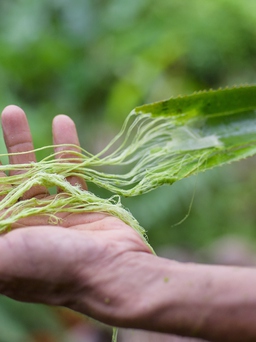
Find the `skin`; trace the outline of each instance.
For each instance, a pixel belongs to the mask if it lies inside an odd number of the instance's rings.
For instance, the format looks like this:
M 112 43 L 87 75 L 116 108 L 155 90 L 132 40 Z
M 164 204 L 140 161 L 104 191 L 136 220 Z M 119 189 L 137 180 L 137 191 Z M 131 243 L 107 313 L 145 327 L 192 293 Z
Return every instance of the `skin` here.
M 49 225 L 44 217 L 37 216 L 22 220 L 16 223 L 12 231 L 0 237 L 0 293 L 20 301 L 34 302 L 67 307 L 114 326 L 136 328 L 202 338 L 212 341 L 256 341 L 256 292 L 253 287 L 256 282 L 256 273 L 255 269 L 188 264 L 183 264 L 154 256 L 135 231 L 117 218 L 100 213 L 62 214 L 63 226 Z M 8 152 L 25 152 L 33 149 L 32 139 L 25 113 L 17 106 L 7 106 L 2 113 L 2 127 Z M 71 119 L 64 115 L 57 115 L 53 121 L 53 144 L 69 143 L 79 145 L 75 125 Z M 29 153 L 10 157 L 10 163 L 26 163 L 35 160 L 35 154 Z M 36 196 L 50 196 L 43 186 L 32 187 L 24 196 L 24 199 Z M 78 183 L 86 190 L 86 185 L 79 179 L 72 177 L 68 180 L 73 184 Z M 72 149 L 69 154 L 60 155 L 60 158 L 69 158 L 72 154 Z M 2 173 L 0 177 L 8 177 Z

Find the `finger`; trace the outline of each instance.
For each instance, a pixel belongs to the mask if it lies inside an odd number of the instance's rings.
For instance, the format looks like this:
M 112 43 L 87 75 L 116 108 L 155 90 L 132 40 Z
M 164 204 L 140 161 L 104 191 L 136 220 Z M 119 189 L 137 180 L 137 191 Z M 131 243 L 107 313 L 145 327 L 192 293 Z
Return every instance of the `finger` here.
M 9 156 L 9 160 L 10 164 L 25 164 L 37 161 L 36 160 L 35 152 L 31 152 L 34 148 L 32 141 L 32 137 L 26 116 L 22 109 L 14 105 L 10 105 L 3 110 L 1 120 L 2 118 L 2 126 L 4 138 L 8 153 L 16 153 Z M 43 186 L 38 185 L 33 187 L 28 191 L 24 195 L 24 199 L 48 194 L 47 189 Z M 15 175 L 20 174 L 26 172 L 23 170 L 11 170 L 9 175 Z M 28 151 L 28 153 L 18 154 L 21 152 L 25 152 Z
M 80 145 L 77 133 L 75 124 L 68 116 L 64 115 L 59 115 L 54 118 L 53 123 L 53 139 L 54 145 L 67 144 L 72 144 L 78 147 L 73 147 L 69 146 L 68 149 L 69 152 L 63 152 L 67 150 L 67 147 L 63 146 L 57 146 L 54 151 L 57 153 L 56 158 L 68 160 L 68 159 L 72 159 L 72 162 L 76 157 L 79 163 L 79 159 L 72 151 L 76 152 L 80 152 Z M 87 185 L 83 179 L 75 176 L 72 176 L 67 178 L 67 179 L 72 185 L 79 184 L 83 189 L 87 190 Z M 59 153 L 62 152 L 64 153 Z
M 10 184 L 6 184 L 6 182 L 2 179 L 0 185 L 0 202 L 5 196 L 5 195 L 9 188 L 10 191 L 12 187 Z M 4 171 L 0 170 L 0 178 L 5 178 L 7 177 L 6 173 Z M 1 161 L 0 164 L 1 165 L 2 165 Z

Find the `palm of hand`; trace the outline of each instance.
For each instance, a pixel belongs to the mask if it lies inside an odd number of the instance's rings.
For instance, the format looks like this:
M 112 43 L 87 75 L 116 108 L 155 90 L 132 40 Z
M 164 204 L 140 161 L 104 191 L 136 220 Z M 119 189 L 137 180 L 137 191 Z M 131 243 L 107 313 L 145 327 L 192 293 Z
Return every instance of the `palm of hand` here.
M 118 219 L 104 214 L 96 213 L 86 213 L 82 214 L 62 214 L 63 226 L 49 226 L 43 217 L 30 217 L 19 222 L 16 226 L 20 228 L 2 236 L 0 240 L 0 251 L 1 255 L 0 270 L 0 292 L 19 300 L 57 305 L 65 305 L 104 321 L 109 319 L 109 302 L 114 295 L 116 301 L 121 297 L 125 287 L 127 277 L 131 275 L 139 253 L 150 253 L 149 249 L 134 230 Z M 9 152 L 29 151 L 33 149 L 31 136 L 25 114 L 18 107 L 10 106 L 2 114 L 2 124 L 7 148 Z M 65 143 L 79 145 L 75 127 L 72 121 L 67 116 L 57 116 L 53 123 L 53 134 L 54 144 L 60 144 Z M 16 164 L 36 160 L 32 152 L 22 155 L 10 156 L 10 162 Z M 30 198 L 34 196 L 48 196 L 47 189 L 39 186 L 28 191 L 25 197 Z M 86 189 L 85 183 L 78 179 L 69 179 L 70 183 L 79 182 Z M 63 129 L 65 129 L 66 134 L 63 142 Z M 63 158 L 69 158 L 66 154 Z

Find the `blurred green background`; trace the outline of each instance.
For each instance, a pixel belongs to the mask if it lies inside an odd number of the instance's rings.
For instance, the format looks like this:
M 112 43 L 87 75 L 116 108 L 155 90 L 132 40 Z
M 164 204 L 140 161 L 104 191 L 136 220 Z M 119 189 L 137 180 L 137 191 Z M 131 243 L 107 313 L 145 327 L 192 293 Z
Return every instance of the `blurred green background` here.
M 256 82 L 256 2 L 252 0 L 158 0 L 46 0 L 42 1 L 24 0 L 0 0 L 0 108 L 12 103 L 20 106 L 27 112 L 36 148 L 51 143 L 51 121 L 56 114 L 65 113 L 72 117 L 77 125 L 82 146 L 93 153 L 99 151 L 115 135 L 127 114 L 136 106 L 178 95 L 189 94 L 198 90 L 244 84 L 251 84 Z M 256 158 L 244 161 L 204 173 L 177 183 L 171 187 L 165 186 L 141 197 L 125 200 L 124 204 L 147 230 L 151 244 L 160 254 L 186 261 L 255 264 L 254 247 L 256 240 L 256 213 L 254 204 L 256 176 L 255 170 Z M 89 325 L 88 321 L 69 312 L 56 311 L 46 307 L 17 303 L 6 298 L 0 298 L 0 342 L 51 341 L 81 341 L 81 335 L 84 341 L 110 341 L 109 331 L 102 327 Z M 5 148 L 1 137 L 0 147 L 3 152 Z M 99 195 L 104 195 L 100 190 L 92 188 Z M 42 152 L 37 158 L 44 157 Z

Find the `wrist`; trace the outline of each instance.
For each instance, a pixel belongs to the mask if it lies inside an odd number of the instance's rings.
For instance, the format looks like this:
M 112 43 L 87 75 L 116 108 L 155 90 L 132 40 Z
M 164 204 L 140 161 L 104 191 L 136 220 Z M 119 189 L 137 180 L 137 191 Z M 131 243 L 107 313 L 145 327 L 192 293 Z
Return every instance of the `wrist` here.
M 177 262 L 161 258 L 154 255 L 144 253 L 139 258 L 136 254 L 132 265 L 133 273 L 127 284 L 127 289 L 129 289 L 123 297 L 123 305 L 126 309 L 124 311 L 126 316 L 124 320 L 124 327 L 174 333 L 177 325 L 171 323 L 175 320 L 166 322 L 166 318 L 169 317 L 170 310 L 174 310 L 178 296 L 177 290 L 181 290 L 175 279 L 180 271 L 181 265 Z
M 108 310 L 107 318 L 103 322 L 116 326 L 130 328 L 134 328 L 158 331 L 163 331 L 160 316 L 164 313 L 165 309 L 169 311 L 173 303 L 175 303 L 176 293 L 172 287 L 172 283 L 180 264 L 176 262 L 158 257 L 149 253 L 130 252 L 120 257 L 114 267 L 114 271 L 108 273 L 110 278 L 104 281 L 104 296 L 102 292 L 97 298 L 101 298 L 101 303 L 104 303 L 104 309 Z M 170 328 L 170 324 L 168 324 L 168 333 Z

